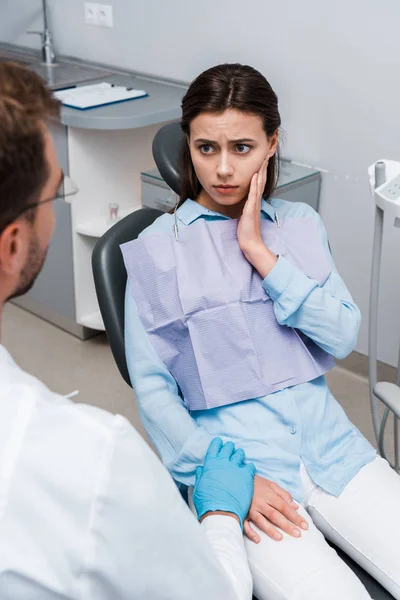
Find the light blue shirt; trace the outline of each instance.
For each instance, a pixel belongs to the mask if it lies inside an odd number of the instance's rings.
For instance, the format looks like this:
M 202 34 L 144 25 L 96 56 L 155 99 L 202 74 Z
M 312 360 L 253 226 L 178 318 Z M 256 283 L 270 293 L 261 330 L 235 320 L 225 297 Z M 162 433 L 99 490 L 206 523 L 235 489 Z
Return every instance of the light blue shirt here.
M 258 474 L 275 482 L 290 492 L 297 501 L 304 501 L 300 477 L 300 464 L 302 460 L 312 480 L 331 494 L 338 495 L 361 467 L 376 458 L 376 451 L 349 420 L 329 389 L 323 376 L 306 383 L 290 387 L 263 397 L 213 409 L 189 412 L 179 393 L 176 382 L 154 349 L 141 321 L 128 282 L 125 309 L 125 342 L 127 363 L 144 427 L 174 479 L 178 482 L 190 486 L 194 485 L 196 467 L 202 464 L 206 450 L 212 438 L 217 435 L 234 442 L 245 451 L 247 460 L 254 462 Z M 281 325 L 298 329 L 335 358 L 344 358 L 355 348 L 360 324 L 360 313 L 335 267 L 329 248 L 326 232 L 319 215 L 307 204 L 274 199 L 268 202 L 262 201 L 261 218 L 281 221 L 288 217 L 306 217 L 315 219 L 332 271 L 322 287 L 281 256 L 262 284 L 274 303 L 275 317 Z M 216 220 L 229 218 L 205 208 L 192 200 L 188 200 L 177 210 L 178 228 L 187 227 L 198 219 Z M 174 220 L 173 214 L 164 214 L 141 234 L 159 231 L 172 231 Z

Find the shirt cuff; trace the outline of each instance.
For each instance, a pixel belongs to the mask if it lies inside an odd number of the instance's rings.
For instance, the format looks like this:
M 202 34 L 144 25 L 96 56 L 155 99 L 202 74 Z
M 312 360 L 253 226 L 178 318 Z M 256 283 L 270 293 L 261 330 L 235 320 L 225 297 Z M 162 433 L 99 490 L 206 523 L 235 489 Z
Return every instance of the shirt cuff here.
M 274 302 L 278 300 L 278 299 L 288 286 L 295 275 L 297 270 L 291 263 L 281 256 L 279 256 L 278 260 L 267 276 L 265 278 L 262 283 L 263 288 Z
M 210 515 L 203 520 L 201 524 L 202 529 L 209 531 L 211 530 L 217 532 L 221 535 L 225 534 L 229 531 L 241 538 L 242 538 L 242 530 L 239 523 L 235 518 L 225 515 Z

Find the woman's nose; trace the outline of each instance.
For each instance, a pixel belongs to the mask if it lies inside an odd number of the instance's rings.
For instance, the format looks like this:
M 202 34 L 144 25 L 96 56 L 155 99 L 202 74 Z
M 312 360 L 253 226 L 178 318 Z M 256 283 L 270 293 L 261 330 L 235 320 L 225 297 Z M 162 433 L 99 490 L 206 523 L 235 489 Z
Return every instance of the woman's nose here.
M 226 177 L 233 174 L 233 168 L 228 155 L 221 153 L 219 157 L 218 163 L 217 166 L 217 175 L 221 177 Z

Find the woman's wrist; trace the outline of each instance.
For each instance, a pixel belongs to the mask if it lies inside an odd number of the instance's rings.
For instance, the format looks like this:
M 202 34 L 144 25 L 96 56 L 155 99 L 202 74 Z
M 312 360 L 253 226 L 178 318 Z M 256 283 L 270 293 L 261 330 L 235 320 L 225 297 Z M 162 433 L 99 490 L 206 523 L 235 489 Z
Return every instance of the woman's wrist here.
M 258 272 L 263 279 L 265 278 L 277 263 L 278 257 L 272 252 L 267 248 L 263 242 L 244 248 L 242 251 L 246 258 L 253 266 Z

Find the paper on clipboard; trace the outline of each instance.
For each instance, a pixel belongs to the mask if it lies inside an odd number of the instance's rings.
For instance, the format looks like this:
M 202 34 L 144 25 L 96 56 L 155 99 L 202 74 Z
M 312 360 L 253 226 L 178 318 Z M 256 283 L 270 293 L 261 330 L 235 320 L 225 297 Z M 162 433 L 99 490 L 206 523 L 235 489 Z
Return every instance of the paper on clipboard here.
M 117 85 L 104 82 L 60 90 L 55 92 L 54 96 L 60 100 L 64 106 L 83 110 L 131 100 L 138 98 L 149 96 L 145 91 Z

